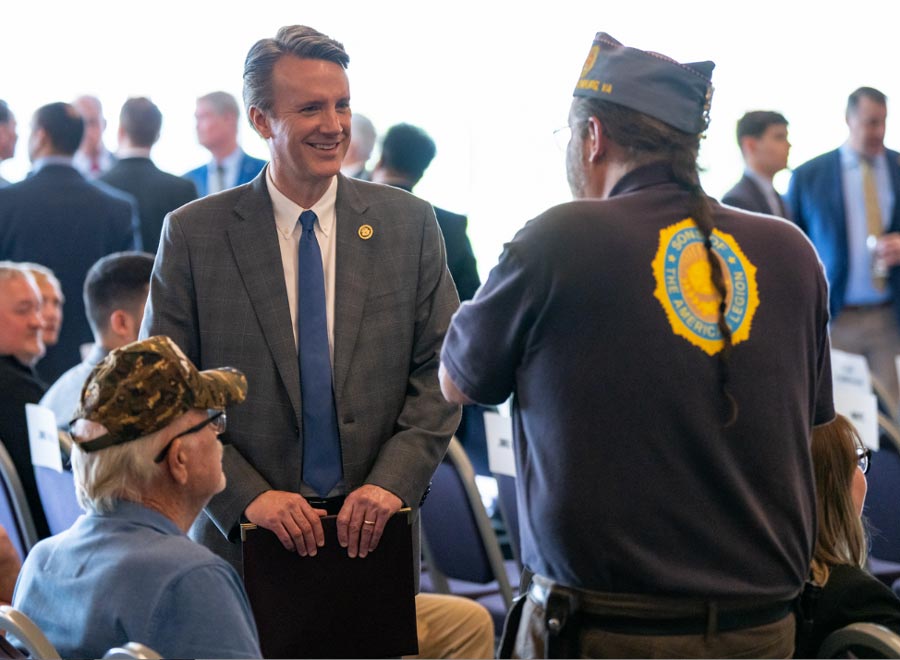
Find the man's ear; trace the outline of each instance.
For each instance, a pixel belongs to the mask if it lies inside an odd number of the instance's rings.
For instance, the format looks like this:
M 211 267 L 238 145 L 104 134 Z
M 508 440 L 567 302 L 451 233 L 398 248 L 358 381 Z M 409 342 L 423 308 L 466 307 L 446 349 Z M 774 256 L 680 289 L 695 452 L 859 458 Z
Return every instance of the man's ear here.
M 182 443 L 182 438 L 177 438 L 172 444 L 166 456 L 165 462 L 173 479 L 180 485 L 186 485 L 188 478 L 187 455 L 183 450 Z
M 754 136 L 748 135 L 741 138 L 740 147 L 742 155 L 746 158 L 747 156 L 755 153 L 758 142 L 758 138 Z
M 587 139 L 588 143 L 585 149 L 585 154 L 589 162 L 597 162 L 601 160 L 607 151 L 609 138 L 604 132 L 602 124 L 597 117 L 592 116 L 587 119 L 588 133 Z
M 268 118 L 265 112 L 255 106 L 251 106 L 249 110 L 249 116 L 252 124 L 259 135 L 265 139 L 268 139 L 272 134 L 269 124 Z

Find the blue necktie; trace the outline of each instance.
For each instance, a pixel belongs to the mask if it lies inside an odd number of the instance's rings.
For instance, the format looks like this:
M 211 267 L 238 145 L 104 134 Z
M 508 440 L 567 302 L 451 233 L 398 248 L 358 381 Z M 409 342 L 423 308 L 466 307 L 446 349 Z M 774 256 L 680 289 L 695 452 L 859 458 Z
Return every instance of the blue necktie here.
M 303 458 L 302 479 L 324 498 L 342 478 L 341 452 L 334 397 L 327 329 L 325 290 L 322 256 L 314 231 L 314 225 L 317 218 L 313 211 L 307 210 L 300 215 L 302 230 L 299 247 L 298 309 L 299 361 L 300 381 L 302 398 L 303 438 Z

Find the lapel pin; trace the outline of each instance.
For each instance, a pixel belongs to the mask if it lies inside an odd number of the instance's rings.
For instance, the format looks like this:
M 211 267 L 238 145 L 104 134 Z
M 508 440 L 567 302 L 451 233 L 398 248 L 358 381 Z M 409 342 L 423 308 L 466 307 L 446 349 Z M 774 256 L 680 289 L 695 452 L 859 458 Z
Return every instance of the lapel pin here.
M 367 240 L 371 238 L 374 232 L 372 227 L 368 224 L 364 224 L 359 227 L 358 232 L 359 237 L 364 240 Z

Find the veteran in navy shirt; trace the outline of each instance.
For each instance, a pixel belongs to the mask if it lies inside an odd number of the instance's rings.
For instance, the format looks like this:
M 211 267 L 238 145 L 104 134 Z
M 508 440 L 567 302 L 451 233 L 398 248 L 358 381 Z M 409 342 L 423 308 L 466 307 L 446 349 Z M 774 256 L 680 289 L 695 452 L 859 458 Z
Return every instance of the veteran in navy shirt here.
M 605 33 L 598 33 L 578 82 L 569 117 L 568 179 L 576 201 L 553 207 L 528 223 L 508 244 L 484 286 L 455 314 L 442 350 L 441 386 L 449 401 L 498 405 L 511 396 L 524 563 L 534 572 L 518 628 L 513 625 L 515 657 L 791 657 L 794 643 L 792 604 L 807 578 L 814 540 L 815 504 L 809 447 L 811 428 L 833 418 L 829 354 L 827 288 L 821 265 L 809 241 L 791 223 L 718 205 L 700 187 L 696 160 L 710 105 L 712 62 L 682 64 L 659 54 L 626 47 Z

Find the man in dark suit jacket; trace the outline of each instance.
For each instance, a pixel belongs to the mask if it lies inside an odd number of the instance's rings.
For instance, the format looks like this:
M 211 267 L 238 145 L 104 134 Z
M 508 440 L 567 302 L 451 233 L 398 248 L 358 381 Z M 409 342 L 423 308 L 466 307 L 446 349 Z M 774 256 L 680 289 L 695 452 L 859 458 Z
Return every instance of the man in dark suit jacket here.
M 249 182 L 261 171 L 266 161 L 249 156 L 239 147 L 237 138 L 240 113 L 239 107 L 234 97 L 226 92 L 215 91 L 198 98 L 195 113 L 197 134 L 199 143 L 210 152 L 213 158 L 211 162 L 189 171 L 182 176 L 194 183 L 200 197 Z
M 422 177 L 436 154 L 436 145 L 430 136 L 421 128 L 408 124 L 398 124 L 390 128 L 383 138 L 380 158 L 372 173 L 372 181 L 398 187 L 411 192 Z M 434 206 L 435 213 L 446 245 L 448 266 L 457 288 L 460 300 L 465 301 L 471 299 L 480 284 L 475 258 L 466 232 L 467 217 Z
M 106 254 L 140 247 L 139 221 L 133 202 L 122 193 L 106 185 L 90 183 L 70 165 L 83 133 L 83 121 L 76 110 L 67 103 L 51 103 L 38 109 L 34 115 L 28 152 L 33 164 L 32 174 L 23 181 L 0 190 L 0 259 L 35 262 L 51 269 L 60 281 L 65 299 L 63 312 L 65 320 L 56 346 L 52 347 L 38 365 L 38 371 L 45 380 L 52 382 L 68 369 L 81 361 L 80 345 L 93 341 L 81 293 L 86 273 L 95 261 Z
M 272 161 L 254 181 L 177 209 L 166 218 L 141 335 L 168 334 L 202 370 L 216 361 L 243 370 L 250 384 L 246 403 L 229 415 L 224 464 L 228 487 L 210 502 L 191 535 L 241 568 L 239 524 L 244 518 L 274 532 L 285 547 L 303 556 L 315 554 L 324 540 L 320 518 L 326 511 L 337 514 L 338 538 L 351 557 L 364 557 L 377 546 L 386 521 L 404 505 L 416 510 L 457 425 L 460 410 L 443 402 L 436 375 L 442 338 L 458 302 L 431 206 L 403 191 L 343 177 L 339 172 L 351 131 L 347 55 L 339 43 L 306 26 L 290 26 L 251 47 L 244 69 L 244 97 L 252 125 L 269 145 Z M 327 438 L 338 444 L 336 486 L 315 486 L 306 473 Z M 314 328 L 318 331 L 317 369 L 308 368 L 306 345 Z M 314 413 L 334 419 L 333 433 L 312 434 Z M 318 270 L 319 283 L 298 289 L 311 269 Z M 305 309 L 312 299 L 318 304 L 317 326 Z M 313 371 L 327 382 L 306 388 Z M 314 244 L 321 257 L 305 252 Z
M 722 203 L 754 212 L 770 214 L 782 217 L 788 217 L 787 209 L 781 196 L 773 185 L 773 177 L 786 167 L 791 144 L 788 140 L 787 120 L 780 113 L 769 111 L 752 111 L 745 114 L 737 123 L 737 140 L 746 166 L 745 173 L 737 184 L 722 197 Z
M 161 110 L 149 99 L 144 97 L 130 98 L 124 103 L 120 113 L 120 121 L 118 133 L 119 149 L 117 162 L 108 173 L 101 176 L 101 180 L 132 195 L 138 202 L 143 250 L 152 253 L 156 252 L 164 218 L 167 213 L 197 198 L 196 187 L 192 182 L 160 170 L 150 158 L 151 149 L 159 138 L 162 121 Z
M 32 464 L 25 407 L 28 403 L 37 404 L 46 389 L 46 384 L 40 380 L 30 364 L 31 356 L 42 353 L 43 348 L 41 333 L 42 325 L 40 292 L 32 275 L 16 263 L 0 261 L 0 440 L 12 459 L 22 484 L 40 538 L 50 535 L 38 492 Z
M 788 196 L 792 218 L 813 242 L 825 267 L 830 287 L 831 339 L 834 347 L 866 356 L 873 373 L 892 394 L 895 404 L 898 399 L 898 382 L 893 358 L 900 352 L 900 242 L 900 153 L 884 148 L 887 108 L 885 95 L 876 89 L 862 86 L 849 96 L 845 115 L 850 135 L 844 145 L 811 160 L 795 169 L 790 182 Z
M 373 181 L 398 187 L 411 192 L 422 177 L 436 155 L 436 146 L 433 140 L 423 129 L 409 124 L 401 123 L 390 128 L 383 138 L 380 158 L 372 172 Z M 447 264 L 462 302 L 473 298 L 480 284 L 475 257 L 466 231 L 467 217 L 434 206 L 434 211 L 444 239 L 447 253 Z M 477 474 L 489 475 L 487 443 L 483 417 L 486 408 L 476 404 L 463 407 L 461 420 L 455 434 L 464 447 Z

